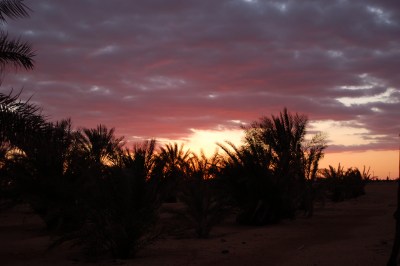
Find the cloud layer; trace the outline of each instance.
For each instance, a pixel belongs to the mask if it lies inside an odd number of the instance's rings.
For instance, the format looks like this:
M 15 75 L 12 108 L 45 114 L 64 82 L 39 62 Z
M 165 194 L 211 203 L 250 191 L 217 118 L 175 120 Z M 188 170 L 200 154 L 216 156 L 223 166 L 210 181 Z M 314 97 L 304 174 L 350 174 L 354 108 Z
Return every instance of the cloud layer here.
M 262 116 L 281 111 L 285 106 L 292 112 L 304 113 L 316 124 L 334 120 L 336 126 L 363 128 L 359 136 L 363 141 L 355 147 L 334 144 L 337 149 L 395 149 L 400 128 L 400 5 L 394 1 L 367 0 L 363 1 L 330 0 L 324 1 L 203 0 L 146 0 L 134 1 L 122 0 L 106 1 L 78 0 L 60 1 L 39 0 L 25 2 L 33 10 L 31 18 L 8 22 L 7 28 L 11 36 L 18 36 L 32 43 L 37 53 L 35 70 L 31 72 L 6 73 L 1 92 L 8 92 L 10 88 L 24 87 L 24 95 L 29 96 L 34 94 L 33 98 L 53 120 L 70 117 L 76 126 L 92 127 L 100 123 L 117 128 L 118 133 L 126 136 L 155 137 L 174 139 L 187 137 L 193 130 L 237 128 L 237 120 L 249 122 Z

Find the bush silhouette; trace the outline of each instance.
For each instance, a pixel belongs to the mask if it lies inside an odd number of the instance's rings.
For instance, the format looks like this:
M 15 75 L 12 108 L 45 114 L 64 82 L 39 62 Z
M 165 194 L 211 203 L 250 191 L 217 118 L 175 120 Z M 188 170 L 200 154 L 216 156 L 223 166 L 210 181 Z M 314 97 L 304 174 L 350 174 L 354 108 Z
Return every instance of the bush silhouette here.
M 321 181 L 327 183 L 327 188 L 329 196 L 333 201 L 337 202 L 347 200 L 345 199 L 355 198 L 365 194 L 365 185 L 369 178 L 369 171 L 365 171 L 365 167 L 362 174 L 357 168 L 350 168 L 345 171 L 343 167 L 339 164 L 337 169 L 331 166 L 327 169 L 322 169 L 322 176 L 326 179 Z

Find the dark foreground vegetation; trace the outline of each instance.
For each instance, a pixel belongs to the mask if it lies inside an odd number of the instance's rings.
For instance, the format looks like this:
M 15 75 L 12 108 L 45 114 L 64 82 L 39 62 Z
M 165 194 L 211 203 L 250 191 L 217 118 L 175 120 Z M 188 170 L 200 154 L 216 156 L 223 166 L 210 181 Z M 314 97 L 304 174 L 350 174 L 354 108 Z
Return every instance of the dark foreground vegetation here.
M 306 141 L 307 118 L 303 115 L 293 114 L 284 109 L 278 116 L 263 117 L 244 129 L 245 138 L 239 147 L 231 143 L 219 144 L 224 153 L 207 158 L 203 155 L 197 155 L 176 144 L 160 146 L 153 139 L 126 148 L 123 138 L 115 137 L 114 130 L 100 124 L 96 127 L 73 130 L 70 119 L 50 123 L 41 113 L 39 107 L 19 99 L 19 94 L 0 94 L 0 210 L 19 203 L 26 203 L 43 219 L 50 234 L 54 235 L 53 247 L 65 242 L 78 244 L 87 255 L 97 257 L 108 254 L 116 258 L 126 258 L 134 256 L 139 249 L 163 233 L 158 221 L 159 207 L 166 202 L 181 202 L 186 208 L 181 214 L 193 228 L 198 238 L 207 238 L 213 226 L 222 220 L 227 212 L 235 210 L 238 224 L 261 225 L 277 223 L 283 219 L 292 219 L 301 214 L 312 217 L 314 201 L 326 198 L 338 201 L 363 195 L 365 182 L 369 179 L 369 174 L 355 169 L 332 168 L 319 171 L 318 164 L 326 147 L 323 136 L 318 134 Z M 28 44 L 8 40 L 7 35 L 0 37 L 0 66 L 10 64 L 28 69 L 33 67 L 33 54 Z M 27 15 L 27 10 L 21 1 L 0 1 L 0 20 L 4 21 L 4 15 L 12 18 Z
M 190 224 L 198 238 L 206 238 L 214 225 L 221 221 L 227 212 L 234 210 L 237 214 L 237 223 L 248 225 L 263 225 L 277 223 L 283 219 L 292 219 L 299 215 L 312 216 L 314 201 L 327 198 L 338 201 L 362 195 L 369 175 L 356 169 L 349 169 L 345 171 L 342 167 L 318 170 L 318 164 L 326 147 L 323 135 L 316 135 L 309 140 L 305 139 L 307 120 L 306 116 L 289 113 L 285 108 L 278 116 L 264 117 L 245 128 L 245 138 L 242 145 L 237 147 L 231 143 L 219 144 L 223 152 L 208 158 L 203 155 L 197 155 L 176 144 L 158 145 L 154 139 L 126 147 L 123 138 L 115 137 L 114 130 L 101 125 L 91 129 L 85 128 L 73 131 L 70 120 L 49 122 L 42 116 L 37 106 L 19 100 L 19 94 L 0 95 L 0 181 L 1 209 L 17 203 L 27 203 L 44 221 L 50 233 L 55 236 L 54 246 L 66 242 L 81 245 L 86 254 L 95 257 L 108 253 L 115 258 L 126 258 L 134 256 L 136 252 L 163 232 L 158 220 L 159 209 L 162 204 L 170 202 L 179 202 L 186 207 L 180 214 Z

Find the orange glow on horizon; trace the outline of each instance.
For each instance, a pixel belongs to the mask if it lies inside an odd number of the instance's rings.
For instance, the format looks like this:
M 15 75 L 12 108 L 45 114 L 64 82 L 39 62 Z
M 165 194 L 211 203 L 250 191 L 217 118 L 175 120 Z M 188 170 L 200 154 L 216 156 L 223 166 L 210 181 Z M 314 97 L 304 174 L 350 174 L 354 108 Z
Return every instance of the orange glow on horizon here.
M 398 150 L 376 151 L 359 151 L 337 152 L 329 152 L 329 149 L 325 154 L 324 158 L 320 161 L 319 168 L 328 168 L 330 165 L 337 168 L 339 163 L 346 169 L 352 167 L 357 167 L 361 172 L 365 166 L 366 170 L 370 169 L 369 172 L 371 178 L 375 177 L 379 179 L 394 179 L 398 178 L 399 173 L 398 172 L 399 154 Z M 198 154 L 203 150 L 206 156 L 212 156 L 218 148 L 217 143 L 226 144 L 226 141 L 232 142 L 235 145 L 241 145 L 244 134 L 242 130 L 193 130 L 193 134 L 185 140 L 177 141 L 180 143 L 184 143 L 186 148 Z M 220 148 L 218 152 L 222 152 Z
M 374 176 L 380 179 L 394 179 L 398 178 L 399 174 L 398 170 L 399 156 L 399 150 L 388 150 L 386 151 L 372 151 L 350 152 L 326 153 L 324 157 L 321 161 L 319 167 L 322 168 L 326 168 L 330 165 L 337 169 L 339 163 L 346 169 L 350 167 L 357 167 L 361 172 L 365 166 L 366 170 L 370 169 L 371 178 Z

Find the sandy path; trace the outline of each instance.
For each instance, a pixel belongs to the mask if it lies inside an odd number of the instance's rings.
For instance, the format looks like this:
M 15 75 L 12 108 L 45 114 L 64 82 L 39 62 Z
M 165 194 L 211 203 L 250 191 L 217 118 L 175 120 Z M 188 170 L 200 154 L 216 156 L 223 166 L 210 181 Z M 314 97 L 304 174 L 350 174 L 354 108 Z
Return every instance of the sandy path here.
M 394 232 L 394 221 L 392 215 L 396 206 L 396 183 L 376 183 L 366 186 L 367 194 L 357 199 L 335 204 L 331 203 L 326 204 L 324 208 L 316 210 L 314 217 L 310 219 L 301 218 L 291 221 L 285 221 L 278 225 L 262 227 L 244 227 L 238 226 L 232 221 L 227 221 L 213 230 L 211 238 L 206 240 L 200 240 L 189 238 L 183 238 L 167 237 L 159 240 L 139 253 L 136 259 L 125 261 L 116 261 L 108 260 L 96 264 L 110 265 L 244 265 L 385 265 L 390 253 Z M 85 264 L 76 252 L 65 247 L 61 247 L 51 251 L 46 250 L 49 239 L 43 230 L 43 225 L 39 219 L 29 212 L 19 209 L 10 212 L 0 214 L 0 265 L 68 265 Z

